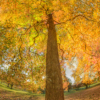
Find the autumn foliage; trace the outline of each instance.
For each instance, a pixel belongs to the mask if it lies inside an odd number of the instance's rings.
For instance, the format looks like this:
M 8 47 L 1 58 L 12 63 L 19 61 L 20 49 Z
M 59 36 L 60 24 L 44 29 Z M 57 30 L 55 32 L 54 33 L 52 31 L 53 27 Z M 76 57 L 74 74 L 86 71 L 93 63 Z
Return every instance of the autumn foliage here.
M 73 72 L 72 77 L 74 77 L 76 83 L 82 82 L 85 84 L 91 84 L 95 77 L 100 79 L 100 44 L 99 46 L 100 40 L 100 7 L 99 0 L 0 0 L 0 80 L 5 82 L 13 88 L 13 85 L 25 87 L 31 91 L 36 92 L 40 87 L 43 89 L 47 88 L 46 92 L 48 100 L 49 100 L 49 95 L 56 95 L 56 93 L 61 92 L 62 96 L 58 95 L 59 97 L 54 96 L 50 98 L 53 99 L 58 100 L 58 98 L 62 100 L 64 99 L 63 94 L 63 88 L 68 89 L 69 82 L 63 84 L 63 77 L 65 73 L 63 73 L 65 69 L 63 66 L 68 65 Z M 55 92 L 52 91 L 55 89 Z

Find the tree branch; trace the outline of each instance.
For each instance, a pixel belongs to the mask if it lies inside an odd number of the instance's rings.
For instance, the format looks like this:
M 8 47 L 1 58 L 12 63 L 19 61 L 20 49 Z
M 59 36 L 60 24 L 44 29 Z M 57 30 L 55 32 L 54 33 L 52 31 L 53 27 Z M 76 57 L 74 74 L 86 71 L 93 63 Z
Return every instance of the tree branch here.
M 89 21 L 97 22 L 94 20 L 92 20 L 86 17 L 87 16 L 80 14 L 82 15 L 77 15 L 72 18 L 69 19 L 63 22 L 60 22 L 60 23 L 54 20 L 57 24 L 55 25 L 62 24 L 66 24 L 67 21 L 72 21 L 78 17 L 82 17 Z

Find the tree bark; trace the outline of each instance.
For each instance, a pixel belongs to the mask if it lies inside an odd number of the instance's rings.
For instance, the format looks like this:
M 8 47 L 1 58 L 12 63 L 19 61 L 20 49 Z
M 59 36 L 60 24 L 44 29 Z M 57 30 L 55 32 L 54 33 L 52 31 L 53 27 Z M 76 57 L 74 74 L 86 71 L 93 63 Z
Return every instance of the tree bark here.
M 57 40 L 55 27 L 54 22 L 52 16 L 52 14 L 49 14 L 48 17 L 48 23 L 47 21 L 48 27 L 48 35 L 47 46 L 46 61 L 46 95 L 45 100 L 64 100 L 64 95 L 63 90 L 62 79 L 61 70 L 60 66 L 58 53 Z

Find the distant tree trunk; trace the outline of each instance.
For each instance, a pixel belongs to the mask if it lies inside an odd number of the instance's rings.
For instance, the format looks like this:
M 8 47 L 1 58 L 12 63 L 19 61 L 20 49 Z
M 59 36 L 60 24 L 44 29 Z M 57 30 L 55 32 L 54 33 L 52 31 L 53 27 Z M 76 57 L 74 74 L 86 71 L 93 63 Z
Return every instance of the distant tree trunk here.
M 72 86 L 68 85 L 68 93 L 69 91 L 71 87 Z
M 86 85 L 86 90 L 88 87 L 88 85 Z
M 68 91 L 69 93 L 69 89 L 68 87 Z
M 7 86 L 8 88 L 9 86 L 9 82 Z
M 98 77 L 99 75 L 98 80 L 100 80 L 100 71 L 98 71 Z
M 49 14 L 48 17 L 48 23 L 47 21 L 48 27 L 48 35 L 47 46 L 46 61 L 46 93 L 45 100 L 64 100 L 64 92 L 63 94 L 64 90 L 63 92 L 62 78 L 60 65 L 59 61 L 58 50 L 57 43 L 56 32 L 54 22 L 52 16 L 52 14 Z
M 13 83 L 11 83 L 11 90 L 13 87 Z

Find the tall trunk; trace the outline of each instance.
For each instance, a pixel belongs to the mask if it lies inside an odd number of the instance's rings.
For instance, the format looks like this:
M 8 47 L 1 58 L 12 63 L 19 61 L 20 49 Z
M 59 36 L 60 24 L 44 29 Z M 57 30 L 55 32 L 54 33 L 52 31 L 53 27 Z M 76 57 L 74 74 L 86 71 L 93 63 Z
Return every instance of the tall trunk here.
M 62 82 L 61 70 L 59 61 L 58 50 L 57 43 L 56 32 L 54 22 L 52 16 L 52 14 L 49 14 L 48 17 L 48 26 L 49 24 L 48 30 L 48 34 L 47 47 L 46 62 L 46 95 L 45 100 L 64 100 L 64 96 Z

